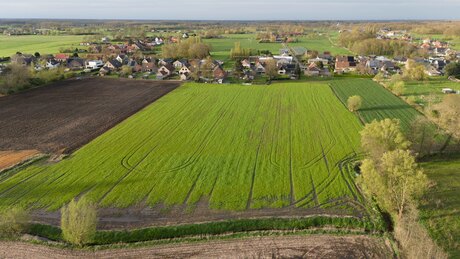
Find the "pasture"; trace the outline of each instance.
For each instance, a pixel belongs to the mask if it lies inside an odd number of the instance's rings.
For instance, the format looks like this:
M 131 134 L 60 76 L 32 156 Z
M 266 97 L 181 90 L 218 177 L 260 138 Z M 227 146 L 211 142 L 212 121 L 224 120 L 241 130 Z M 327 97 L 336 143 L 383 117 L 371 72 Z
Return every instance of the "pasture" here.
M 283 48 L 282 43 L 259 43 L 255 34 L 229 34 L 222 37 L 223 38 L 209 39 L 203 39 L 204 42 L 212 46 L 211 54 L 213 58 L 225 61 L 229 61 L 230 50 L 234 47 L 235 42 L 240 42 L 242 48 L 248 48 L 261 51 L 267 50 L 275 55 L 279 55 L 279 50 Z M 330 51 L 335 55 L 344 54 L 342 55 L 350 54 L 349 51 L 336 45 L 330 40 L 326 34 L 318 35 L 320 34 L 310 34 L 312 35 L 298 37 L 299 42 L 289 43 L 289 47 L 303 47 L 309 50 L 315 50 L 321 53 L 325 51 Z
M 460 217 L 459 213 L 460 199 L 459 193 L 460 189 L 460 176 L 459 172 L 460 166 L 460 155 L 451 159 L 436 159 L 421 164 L 430 180 L 436 184 L 429 191 L 425 197 L 424 202 L 421 207 L 421 217 L 422 221 L 429 231 L 431 235 L 437 243 L 448 251 L 453 259 L 460 257 Z
M 214 210 L 240 211 L 267 208 L 311 209 L 315 211 L 340 211 L 347 214 L 353 214 L 362 209 L 362 199 L 354 184 L 353 162 L 359 152 L 359 132 L 362 127 L 356 117 L 345 108 L 335 96 L 327 84 L 317 83 L 288 83 L 266 86 L 214 85 L 189 83 L 178 88 L 110 130 L 77 151 L 68 158 L 56 164 L 36 164 L 8 177 L 0 178 L 0 206 L 5 207 L 16 204 L 27 205 L 37 209 L 56 210 L 75 197 L 83 195 L 106 208 L 128 208 L 136 205 L 151 207 L 161 204 L 167 207 L 181 206 L 189 210 L 201 203 Z
M 341 101 L 346 104 L 349 97 L 355 95 L 361 96 L 363 100 L 363 104 L 361 108 L 358 112 L 359 117 L 364 123 L 368 123 L 374 120 L 381 120 L 387 118 L 392 118 L 399 119 L 403 129 L 408 129 L 411 122 L 421 114 L 405 102 L 377 83 L 369 79 L 349 79 L 345 80 L 341 80 L 331 81 L 330 85 Z
M 405 97 L 414 96 L 416 103 L 425 106 L 429 105 L 431 103 L 436 103 L 440 102 L 445 95 L 442 91 L 443 88 L 449 88 L 460 91 L 460 84 L 456 82 L 452 82 L 444 77 L 432 77 L 425 81 L 420 82 L 418 81 L 413 81 L 406 84 L 406 90 L 404 95 Z
M 54 54 L 59 53 L 59 48 L 80 48 L 79 44 L 85 36 L 50 36 L 36 35 L 16 36 L 12 36 L 0 35 L 0 57 L 8 57 L 14 55 L 17 51 L 24 53 L 33 54 L 38 51 L 41 54 Z

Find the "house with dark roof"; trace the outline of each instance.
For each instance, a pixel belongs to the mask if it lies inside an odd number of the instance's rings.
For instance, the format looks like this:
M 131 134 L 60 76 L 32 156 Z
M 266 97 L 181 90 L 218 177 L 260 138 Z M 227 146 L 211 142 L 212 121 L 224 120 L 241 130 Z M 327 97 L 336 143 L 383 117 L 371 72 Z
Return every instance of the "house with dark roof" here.
M 67 68 L 74 70 L 83 69 L 85 67 L 86 61 L 83 59 L 78 57 L 75 57 L 67 59 L 66 64 Z
M 110 70 L 116 70 L 120 69 L 123 65 L 121 62 L 116 59 L 112 59 L 112 60 L 107 61 L 104 66 L 105 67 L 109 69 Z
M 338 56 L 336 57 L 335 66 L 335 72 L 338 73 L 342 73 L 356 70 L 356 66 L 357 64 L 354 57 L 352 56 Z
M 173 65 L 171 63 L 160 67 L 157 72 L 157 79 L 162 80 L 167 78 L 171 76 L 173 73 L 175 69 Z

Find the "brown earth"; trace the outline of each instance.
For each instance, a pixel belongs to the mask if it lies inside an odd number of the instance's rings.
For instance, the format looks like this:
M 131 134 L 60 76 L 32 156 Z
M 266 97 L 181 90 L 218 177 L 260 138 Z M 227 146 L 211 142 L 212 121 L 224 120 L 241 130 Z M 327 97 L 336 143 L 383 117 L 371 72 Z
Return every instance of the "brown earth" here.
M 319 207 L 309 208 L 301 208 L 295 207 L 252 209 L 241 211 L 214 210 L 210 208 L 209 203 L 205 200 L 201 200 L 191 209 L 185 205 L 181 206 L 166 207 L 160 204 L 152 207 L 142 205 L 119 209 L 120 208 L 102 208 L 98 209 L 98 229 L 103 230 L 108 230 L 134 228 L 139 228 L 155 226 L 162 226 L 188 224 L 196 224 L 210 222 L 244 219 L 279 218 L 298 218 L 322 216 L 335 217 L 362 217 L 362 211 L 357 210 L 352 213 L 347 213 L 342 210 L 332 208 L 324 209 Z M 31 214 L 32 220 L 36 223 L 46 224 L 56 226 L 60 226 L 60 211 L 34 210 Z M 337 202 L 337 205 L 350 204 L 350 201 L 346 200 Z
M 19 242 L 0 242 L 0 258 L 393 258 L 392 249 L 385 245 L 384 240 L 380 238 L 360 235 L 352 236 L 311 235 L 308 236 L 251 237 L 234 240 L 221 240 L 195 243 L 188 243 L 160 245 L 138 248 L 126 248 L 95 251 L 80 251 L 54 248 L 38 245 Z
M 70 152 L 82 146 L 149 104 L 178 87 L 180 82 L 139 80 L 91 78 L 91 79 L 71 80 L 61 81 L 47 86 L 34 89 L 21 93 L 11 95 L 0 98 L 0 150 L 38 150 L 45 153 Z
M 18 151 L 0 151 L 0 171 L 10 168 L 22 162 L 23 161 L 28 160 L 40 154 L 41 153 L 37 150 L 22 150 Z

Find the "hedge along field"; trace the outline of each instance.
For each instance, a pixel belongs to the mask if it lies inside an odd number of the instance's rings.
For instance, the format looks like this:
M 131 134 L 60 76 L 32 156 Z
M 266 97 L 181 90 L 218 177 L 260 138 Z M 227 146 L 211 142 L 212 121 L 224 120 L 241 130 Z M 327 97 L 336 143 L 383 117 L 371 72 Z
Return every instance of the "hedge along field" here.
M 154 205 L 161 204 L 169 206 L 186 204 L 191 208 L 200 200 L 208 201 L 211 209 L 237 210 L 290 207 L 343 209 L 347 212 L 362 199 L 355 187 L 349 168 L 359 145 L 360 122 L 336 99 L 328 84 L 312 83 L 286 83 L 267 86 L 213 85 L 188 83 L 178 88 L 91 142 L 63 161 L 50 165 L 34 165 L 0 182 L 0 206 L 20 204 L 54 211 L 75 197 L 83 195 L 97 202 L 102 206 L 123 208 L 138 204 Z
M 412 121 L 421 114 L 405 102 L 387 90 L 377 83 L 369 79 L 349 79 L 343 80 L 331 81 L 330 85 L 341 101 L 346 104 L 349 97 L 355 95 L 361 96 L 363 100 L 362 108 L 358 112 L 358 114 L 365 123 L 369 123 L 375 119 L 380 120 L 387 118 L 395 118 L 400 120 L 403 129 L 408 129 Z

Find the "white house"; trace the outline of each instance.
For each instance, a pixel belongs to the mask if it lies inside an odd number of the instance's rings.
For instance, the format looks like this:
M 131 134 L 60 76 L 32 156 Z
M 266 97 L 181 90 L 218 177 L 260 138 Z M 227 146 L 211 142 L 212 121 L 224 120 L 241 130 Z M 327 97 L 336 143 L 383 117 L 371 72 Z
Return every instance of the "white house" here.
M 86 66 L 86 68 L 91 69 L 95 69 L 103 67 L 104 65 L 103 61 L 99 60 L 89 60 L 91 61 L 87 61 Z
M 53 59 L 49 60 L 48 60 L 46 64 L 46 68 L 50 69 L 54 69 L 59 67 L 60 65 L 61 64 L 57 61 Z

